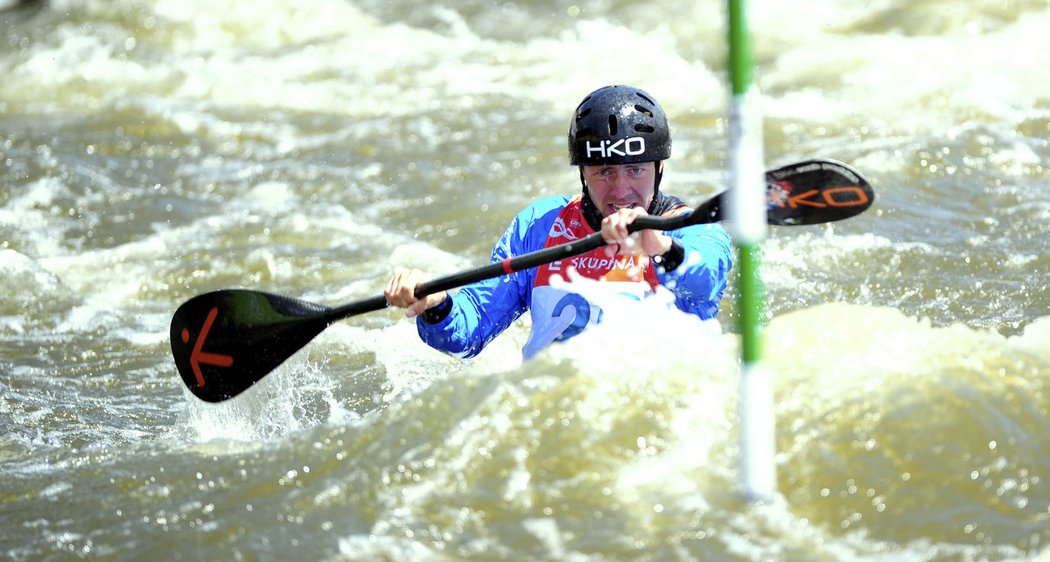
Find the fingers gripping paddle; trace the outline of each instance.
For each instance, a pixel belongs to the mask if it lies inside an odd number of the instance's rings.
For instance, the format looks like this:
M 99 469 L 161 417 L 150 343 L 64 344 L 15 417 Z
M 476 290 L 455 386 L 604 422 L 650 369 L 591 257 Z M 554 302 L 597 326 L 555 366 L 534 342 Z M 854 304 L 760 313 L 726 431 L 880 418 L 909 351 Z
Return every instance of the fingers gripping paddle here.
M 385 298 L 380 296 L 332 308 L 292 298 L 243 289 L 217 291 L 195 296 L 177 309 L 171 323 L 171 346 L 176 366 L 184 382 L 194 395 L 205 402 L 220 402 L 236 396 L 260 380 L 336 321 L 387 307 Z M 810 160 L 767 172 L 767 218 L 770 225 L 810 225 L 840 220 L 860 214 L 873 203 L 874 194 L 869 184 L 855 171 L 843 164 L 827 160 Z M 416 296 L 420 297 L 579 255 L 606 245 L 599 232 L 580 240 L 522 255 L 427 282 L 417 287 Z M 723 194 L 719 194 L 688 213 L 670 217 L 641 216 L 628 227 L 630 232 L 647 229 L 674 230 L 687 226 L 722 221 L 725 215 Z

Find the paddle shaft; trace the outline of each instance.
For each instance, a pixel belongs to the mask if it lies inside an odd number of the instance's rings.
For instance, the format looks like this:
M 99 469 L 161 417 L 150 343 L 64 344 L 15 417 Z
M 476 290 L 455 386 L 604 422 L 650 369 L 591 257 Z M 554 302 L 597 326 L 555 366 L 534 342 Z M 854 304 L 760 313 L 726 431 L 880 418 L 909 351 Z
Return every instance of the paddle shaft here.
M 509 257 L 501 261 L 428 281 L 419 285 L 413 293 L 417 299 L 440 292 L 520 271 L 534 268 L 588 252 L 606 245 L 601 233 L 595 233 L 581 239 L 521 255 Z M 722 217 L 721 205 L 722 193 L 700 205 L 692 212 L 670 217 L 650 216 L 639 217 L 627 227 L 630 233 L 648 229 L 673 230 L 691 225 L 718 222 Z M 324 314 L 329 323 L 361 314 L 380 310 L 390 305 L 382 295 L 334 308 Z

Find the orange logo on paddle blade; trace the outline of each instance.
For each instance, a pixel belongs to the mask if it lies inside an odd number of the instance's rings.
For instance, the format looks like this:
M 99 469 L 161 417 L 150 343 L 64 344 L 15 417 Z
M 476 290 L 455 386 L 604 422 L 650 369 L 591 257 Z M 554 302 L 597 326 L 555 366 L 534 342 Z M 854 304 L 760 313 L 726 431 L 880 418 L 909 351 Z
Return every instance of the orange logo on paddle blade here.
M 205 381 L 200 368 L 200 364 L 212 365 L 220 367 L 230 367 L 233 363 L 233 356 L 204 352 L 202 351 L 203 345 L 218 314 L 218 308 L 213 306 L 205 320 L 190 357 L 190 364 L 194 373 L 199 387 L 205 387 Z M 188 329 L 184 328 L 181 333 L 182 342 L 189 344 L 191 335 Z

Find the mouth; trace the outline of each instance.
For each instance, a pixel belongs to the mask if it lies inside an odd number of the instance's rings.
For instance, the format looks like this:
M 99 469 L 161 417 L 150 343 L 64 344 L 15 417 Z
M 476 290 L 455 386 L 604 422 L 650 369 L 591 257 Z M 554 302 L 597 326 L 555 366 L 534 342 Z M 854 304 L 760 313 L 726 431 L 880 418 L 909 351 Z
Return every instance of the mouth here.
M 616 212 L 620 210 L 634 208 L 636 205 L 633 203 L 627 203 L 625 204 L 610 204 L 608 205 L 612 212 Z

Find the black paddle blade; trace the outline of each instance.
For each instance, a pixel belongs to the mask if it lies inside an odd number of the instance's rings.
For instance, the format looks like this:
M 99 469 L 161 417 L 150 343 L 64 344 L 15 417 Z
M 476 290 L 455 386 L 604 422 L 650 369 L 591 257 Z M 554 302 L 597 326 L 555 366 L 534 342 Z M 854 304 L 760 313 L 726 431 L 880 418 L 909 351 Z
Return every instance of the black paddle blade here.
M 793 164 L 766 172 L 768 225 L 810 225 L 842 220 L 862 213 L 873 204 L 875 195 L 869 183 L 857 172 L 845 164 L 830 160 L 812 160 Z
M 171 322 L 171 346 L 176 366 L 186 385 L 196 397 L 209 402 L 220 402 L 236 396 L 264 377 L 326 328 L 332 321 L 327 314 L 331 309 L 296 299 L 247 290 L 221 290 L 194 297 L 178 308 Z

